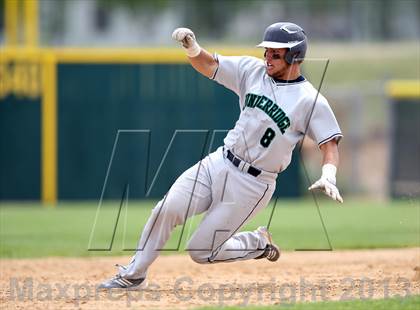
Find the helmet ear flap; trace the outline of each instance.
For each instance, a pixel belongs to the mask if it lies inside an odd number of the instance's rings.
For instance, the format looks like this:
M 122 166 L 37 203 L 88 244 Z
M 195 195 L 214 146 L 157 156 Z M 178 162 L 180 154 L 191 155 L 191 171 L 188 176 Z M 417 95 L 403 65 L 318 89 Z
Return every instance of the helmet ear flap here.
M 303 42 L 295 46 L 290 48 L 288 52 L 286 53 L 285 58 L 287 63 L 291 64 L 302 61 L 305 57 L 307 46 L 307 45 L 306 41 Z
M 285 55 L 285 60 L 288 64 L 292 64 L 294 61 L 294 57 L 295 59 L 296 53 L 290 48 L 289 48 Z
M 293 48 L 289 48 L 286 54 L 285 55 L 285 59 L 288 64 L 292 64 L 299 61 L 300 57 L 300 51 Z

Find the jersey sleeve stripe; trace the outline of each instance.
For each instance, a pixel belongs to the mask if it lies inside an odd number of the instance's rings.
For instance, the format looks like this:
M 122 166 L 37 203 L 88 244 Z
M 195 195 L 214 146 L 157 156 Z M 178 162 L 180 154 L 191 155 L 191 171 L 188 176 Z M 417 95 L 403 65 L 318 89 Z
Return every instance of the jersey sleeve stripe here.
M 343 136 L 343 134 L 341 133 L 336 133 L 332 135 L 318 143 L 318 147 L 319 146 L 334 139 L 334 138 L 340 138 L 336 141 L 338 142 Z
M 212 76 L 212 77 L 209 78 L 212 80 L 214 80 L 218 71 L 219 67 L 218 55 L 215 52 L 213 55 L 214 60 L 218 63 L 218 65 L 215 71 Z

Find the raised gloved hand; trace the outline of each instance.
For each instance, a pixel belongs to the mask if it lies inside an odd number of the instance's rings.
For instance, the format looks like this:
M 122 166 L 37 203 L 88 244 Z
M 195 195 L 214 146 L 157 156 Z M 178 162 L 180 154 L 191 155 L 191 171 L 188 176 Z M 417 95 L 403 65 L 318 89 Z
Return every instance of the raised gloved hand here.
M 181 43 L 183 48 L 185 49 L 186 53 L 189 57 L 195 57 L 199 55 L 201 51 L 201 47 L 199 46 L 197 42 L 194 34 L 190 29 L 186 28 L 178 28 L 173 31 L 172 36 L 173 39 Z
M 308 190 L 315 190 L 317 189 L 321 190 L 328 196 L 334 200 L 343 203 L 343 200 L 336 185 L 336 176 L 335 178 L 337 168 L 331 164 L 325 164 L 322 168 L 322 177 L 309 187 Z

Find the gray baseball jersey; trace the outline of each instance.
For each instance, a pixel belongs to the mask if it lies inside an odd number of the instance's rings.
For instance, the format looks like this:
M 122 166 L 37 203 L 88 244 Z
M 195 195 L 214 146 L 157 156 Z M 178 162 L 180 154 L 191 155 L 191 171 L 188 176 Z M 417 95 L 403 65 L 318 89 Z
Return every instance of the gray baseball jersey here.
M 266 171 L 278 173 L 286 169 L 291 160 L 292 152 L 295 146 L 306 134 L 320 145 L 333 139 L 340 139 L 342 135 L 336 119 L 326 99 L 313 87 L 311 83 L 302 77 L 294 82 L 287 81 L 281 82 L 276 81 L 267 75 L 264 62 L 260 59 L 253 57 L 227 56 L 215 55 L 220 65 L 214 75 L 213 79 L 236 93 L 239 97 L 239 102 L 241 110 L 240 116 L 233 129 L 229 131 L 224 141 L 226 147 L 239 157 L 256 167 Z

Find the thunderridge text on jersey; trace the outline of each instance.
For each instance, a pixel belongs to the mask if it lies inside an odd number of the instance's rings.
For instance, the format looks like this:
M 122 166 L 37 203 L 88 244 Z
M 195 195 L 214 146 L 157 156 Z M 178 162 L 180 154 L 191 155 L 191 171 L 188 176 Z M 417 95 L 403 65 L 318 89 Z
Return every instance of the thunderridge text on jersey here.
M 276 123 L 280 130 L 283 135 L 285 131 L 290 125 L 290 120 L 282 109 L 275 103 L 270 99 L 265 96 L 258 95 L 250 93 L 247 93 L 245 101 L 245 107 L 249 107 L 252 108 L 256 107 L 260 109 L 266 113 Z

